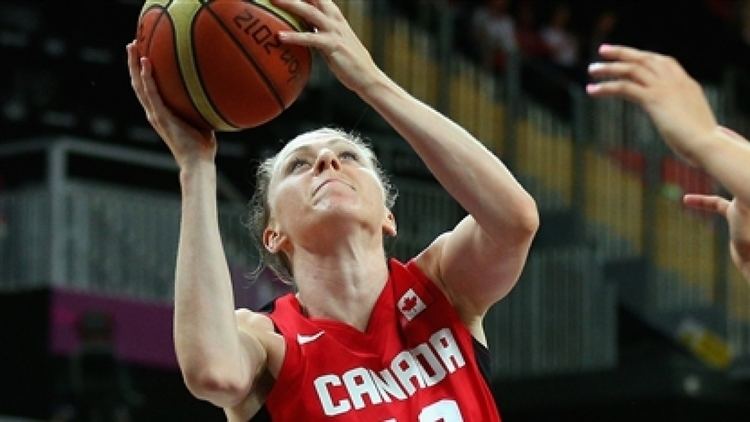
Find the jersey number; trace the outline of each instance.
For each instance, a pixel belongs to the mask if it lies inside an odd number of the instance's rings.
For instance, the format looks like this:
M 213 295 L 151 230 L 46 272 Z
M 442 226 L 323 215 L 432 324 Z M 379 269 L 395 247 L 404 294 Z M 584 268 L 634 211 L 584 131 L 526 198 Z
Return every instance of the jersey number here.
M 444 399 L 424 407 L 420 413 L 418 418 L 418 422 L 464 422 L 458 406 L 456 402 L 453 400 Z M 398 422 L 394 419 L 390 419 L 383 422 Z

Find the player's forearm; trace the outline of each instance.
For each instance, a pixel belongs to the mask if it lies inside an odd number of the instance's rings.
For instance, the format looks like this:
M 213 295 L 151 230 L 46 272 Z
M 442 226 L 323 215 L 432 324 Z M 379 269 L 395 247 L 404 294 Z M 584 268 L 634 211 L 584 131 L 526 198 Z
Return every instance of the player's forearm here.
M 523 233 L 533 232 L 539 223 L 535 202 L 516 180 L 503 163 L 463 128 L 409 94 L 384 75 L 359 95 L 367 102 L 408 142 L 443 186 L 479 224 L 488 234 L 506 238 L 516 232 Z
M 244 372 L 239 336 L 234 316 L 234 304 L 231 280 L 219 233 L 216 197 L 216 171 L 213 163 L 206 162 L 181 171 L 182 201 L 182 215 L 175 281 L 175 312 L 174 331 L 176 352 L 182 371 L 188 381 L 196 379 L 217 383 L 223 377 L 243 376 Z
M 750 207 L 750 143 L 740 135 L 729 132 L 722 128 L 717 127 L 712 136 L 712 141 L 701 151 L 696 156 L 698 164 L 702 167 L 720 183 L 740 202 L 746 207 Z

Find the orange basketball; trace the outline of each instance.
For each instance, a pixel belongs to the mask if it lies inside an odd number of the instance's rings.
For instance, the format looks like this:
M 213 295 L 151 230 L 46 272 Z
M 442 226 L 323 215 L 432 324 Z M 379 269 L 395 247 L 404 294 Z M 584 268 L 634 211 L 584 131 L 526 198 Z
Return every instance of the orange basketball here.
M 177 115 L 198 127 L 229 131 L 257 126 L 274 118 L 295 101 L 308 81 L 311 67 L 311 53 L 309 48 L 282 44 L 276 33 L 281 30 L 305 30 L 299 20 L 264 0 L 147 0 L 142 8 L 138 24 L 137 36 L 139 55 L 148 57 L 152 64 L 154 77 L 164 101 Z

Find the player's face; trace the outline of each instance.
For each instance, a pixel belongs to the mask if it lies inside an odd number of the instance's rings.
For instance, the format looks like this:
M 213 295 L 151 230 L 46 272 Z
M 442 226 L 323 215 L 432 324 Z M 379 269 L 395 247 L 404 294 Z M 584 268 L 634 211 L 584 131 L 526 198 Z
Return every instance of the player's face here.
M 324 241 L 328 235 L 345 236 L 354 229 L 364 229 L 382 235 L 383 231 L 389 231 L 390 214 L 385 205 L 385 195 L 383 187 L 372 164 L 370 151 L 341 136 L 324 133 L 313 133 L 300 136 L 287 144 L 277 157 L 273 170 L 268 197 L 271 214 L 270 225 L 272 229 L 285 234 L 293 242 Z

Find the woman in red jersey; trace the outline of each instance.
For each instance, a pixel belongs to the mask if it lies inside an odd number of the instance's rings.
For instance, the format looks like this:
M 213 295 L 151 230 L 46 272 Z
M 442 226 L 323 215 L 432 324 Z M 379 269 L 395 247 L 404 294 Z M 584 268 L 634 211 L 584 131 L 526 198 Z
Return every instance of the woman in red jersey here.
M 424 251 L 406 263 L 386 259 L 382 238 L 396 235 L 396 223 L 390 208 L 392 196 L 371 151 L 356 137 L 338 130 L 322 129 L 299 135 L 260 167 L 254 212 L 257 237 L 274 270 L 292 279 L 298 292 L 279 298 L 266 314 L 234 309 L 231 283 L 217 225 L 215 142 L 214 133 L 198 131 L 178 119 L 161 103 L 147 58 L 137 58 L 133 44 L 127 46 L 133 87 L 153 126 L 169 147 L 179 165 L 183 204 L 175 289 L 175 347 L 185 381 L 192 394 L 223 408 L 231 422 L 259 419 L 422 422 L 441 421 L 499 421 L 499 415 L 481 365 L 487 353 L 482 321 L 487 309 L 510 292 L 520 274 L 539 221 L 535 202 L 497 158 L 465 130 L 399 88 L 375 64 L 332 0 L 278 0 L 273 3 L 304 19 L 316 29 L 309 33 L 280 33 L 282 42 L 317 48 L 339 81 L 377 111 L 411 146 L 442 185 L 469 214 L 453 230 L 438 237 Z

